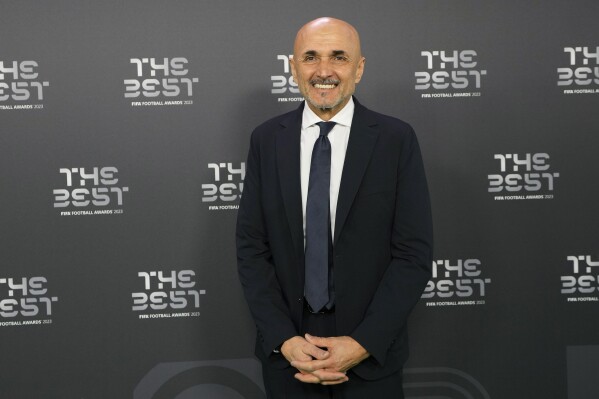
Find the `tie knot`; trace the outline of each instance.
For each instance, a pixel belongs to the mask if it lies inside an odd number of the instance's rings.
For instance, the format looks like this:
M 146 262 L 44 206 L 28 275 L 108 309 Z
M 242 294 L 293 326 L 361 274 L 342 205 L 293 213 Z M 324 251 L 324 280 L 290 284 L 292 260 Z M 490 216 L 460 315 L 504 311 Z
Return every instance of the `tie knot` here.
M 336 124 L 336 122 L 317 122 L 319 123 L 315 123 L 319 126 L 320 130 L 320 136 L 327 136 L 328 134 Z

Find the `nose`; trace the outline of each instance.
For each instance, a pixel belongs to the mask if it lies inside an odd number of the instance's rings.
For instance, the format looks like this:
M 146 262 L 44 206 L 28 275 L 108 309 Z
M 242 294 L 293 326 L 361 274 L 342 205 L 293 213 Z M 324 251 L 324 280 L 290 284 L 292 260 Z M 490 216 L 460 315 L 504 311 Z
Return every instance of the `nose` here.
M 333 74 L 332 66 L 330 61 L 328 57 L 322 57 L 319 62 L 316 73 L 319 78 L 321 78 L 325 79 L 331 77 Z

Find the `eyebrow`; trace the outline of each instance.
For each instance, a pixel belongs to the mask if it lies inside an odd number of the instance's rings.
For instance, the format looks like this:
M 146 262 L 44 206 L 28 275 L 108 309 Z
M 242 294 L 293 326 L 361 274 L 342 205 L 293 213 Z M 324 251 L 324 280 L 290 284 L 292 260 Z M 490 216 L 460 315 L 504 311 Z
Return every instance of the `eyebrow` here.
M 333 50 L 332 53 L 333 56 L 343 55 L 346 54 L 346 51 L 342 50 Z M 317 54 L 318 53 L 314 50 L 309 50 L 305 52 L 304 55 L 316 56 Z

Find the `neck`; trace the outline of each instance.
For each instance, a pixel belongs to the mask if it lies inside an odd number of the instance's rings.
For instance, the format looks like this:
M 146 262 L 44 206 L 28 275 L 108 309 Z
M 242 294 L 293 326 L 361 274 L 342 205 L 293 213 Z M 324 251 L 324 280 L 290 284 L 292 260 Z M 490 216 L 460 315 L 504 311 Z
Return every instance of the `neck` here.
M 310 107 L 314 113 L 324 121 L 328 121 L 334 117 L 338 112 L 338 109 L 337 111 L 330 109 L 322 109 L 311 107 Z
M 318 108 L 308 101 L 305 102 L 315 114 L 324 121 L 328 121 L 341 111 L 349 102 L 349 97 L 344 102 L 332 108 Z

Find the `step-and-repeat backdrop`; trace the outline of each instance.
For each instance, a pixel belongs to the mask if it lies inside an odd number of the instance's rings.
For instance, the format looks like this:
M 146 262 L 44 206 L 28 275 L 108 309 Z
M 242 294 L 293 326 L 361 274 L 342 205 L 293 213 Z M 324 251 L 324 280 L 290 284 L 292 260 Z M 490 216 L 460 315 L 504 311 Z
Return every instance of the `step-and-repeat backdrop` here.
M 302 99 L 290 74 L 289 59 L 296 30 L 317 16 L 335 16 L 353 23 L 361 34 L 367 69 L 355 95 L 366 107 L 404 119 L 414 125 L 423 151 L 432 196 L 436 243 L 432 278 L 412 316 L 410 325 L 412 354 L 405 370 L 405 390 L 408 398 L 553 398 L 586 399 L 599 397 L 599 229 L 597 152 L 599 148 L 599 4 L 594 0 L 525 2 L 435 1 L 343 1 L 317 2 L 255 1 L 4 1 L 0 6 L 0 397 L 10 399 L 115 399 L 264 398 L 259 366 L 253 355 L 254 329 L 237 278 L 233 228 L 243 184 L 250 131 L 260 122 L 298 106 Z

